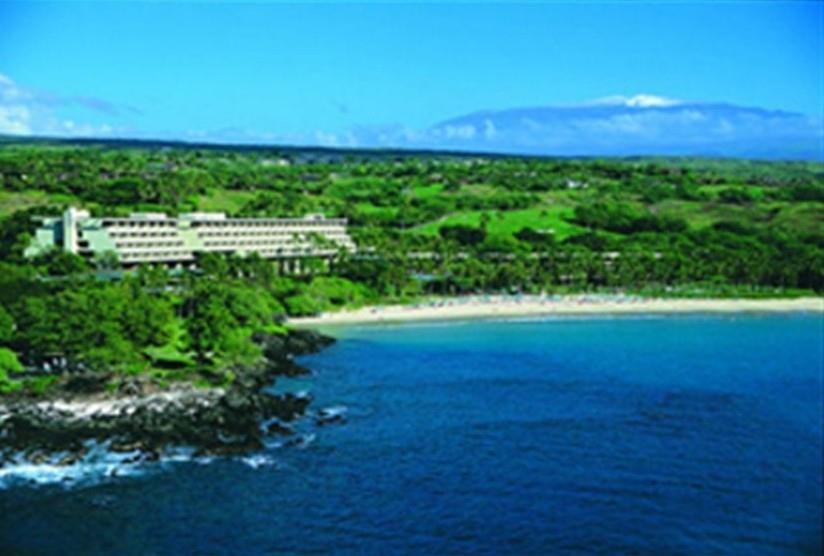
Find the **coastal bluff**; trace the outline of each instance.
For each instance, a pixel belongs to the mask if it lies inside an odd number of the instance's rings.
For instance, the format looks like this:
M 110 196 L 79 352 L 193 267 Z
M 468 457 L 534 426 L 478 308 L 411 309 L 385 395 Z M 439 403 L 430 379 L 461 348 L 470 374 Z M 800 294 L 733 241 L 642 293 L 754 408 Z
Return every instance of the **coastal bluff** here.
M 316 352 L 330 345 L 335 340 L 310 330 L 296 330 L 284 335 L 257 334 L 255 340 L 262 348 L 264 359 L 259 364 L 235 368 L 236 378 L 228 387 L 202 388 L 185 381 L 162 391 L 148 381 L 136 377 L 111 393 L 97 386 L 100 382 L 81 375 L 70 378 L 46 398 L 13 397 L 0 402 L 0 467 L 23 460 L 33 464 L 69 465 L 81 461 L 88 452 L 90 442 L 104 445 L 110 451 L 128 454 L 127 464 L 158 461 L 169 448 L 192 447 L 198 455 L 242 454 L 263 448 L 263 436 L 271 434 L 287 435 L 292 433 L 289 423 L 304 415 L 313 398 L 308 394 L 273 394 L 268 389 L 279 376 L 296 376 L 310 372 L 293 361 L 293 357 Z

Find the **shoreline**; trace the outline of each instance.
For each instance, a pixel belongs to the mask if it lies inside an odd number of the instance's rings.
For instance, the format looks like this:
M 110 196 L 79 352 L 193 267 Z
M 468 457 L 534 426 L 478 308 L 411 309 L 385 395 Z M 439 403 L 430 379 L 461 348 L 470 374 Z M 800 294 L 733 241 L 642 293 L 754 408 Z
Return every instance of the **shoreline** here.
M 572 296 L 482 296 L 445 298 L 407 305 L 368 306 L 357 309 L 325 313 L 312 317 L 289 318 L 286 324 L 300 327 L 334 325 L 369 324 L 478 319 L 491 319 L 502 317 L 647 314 L 733 313 L 824 312 L 824 297 L 809 297 L 790 299 L 733 299 L 711 298 L 694 299 L 625 297 L 620 296 L 578 295 Z
M 285 437 L 281 445 L 298 445 L 306 438 L 293 425 L 306 417 L 318 426 L 345 421 L 344 415 L 328 408 L 308 409 L 314 398 L 308 393 L 275 392 L 270 389 L 279 378 L 310 374 L 309 370 L 293 362 L 294 357 L 317 352 L 334 343 L 334 339 L 310 330 L 299 330 L 283 335 L 260 334 L 255 340 L 262 350 L 261 360 L 253 364 L 232 367 L 236 377 L 230 383 L 203 388 L 189 381 L 181 381 L 163 389 L 147 377 L 136 377 L 112 390 L 99 381 L 81 388 L 68 381 L 59 384 L 59 388 L 40 395 L 19 394 L 0 397 L 0 490 L 4 489 L 4 477 L 15 479 L 18 471 L 44 465 L 52 467 L 54 476 L 80 475 L 77 468 L 90 464 L 106 464 L 109 473 L 119 474 L 127 465 L 142 465 L 164 460 L 178 450 L 189 450 L 197 457 L 232 456 L 253 454 L 264 448 L 266 437 Z M 115 458 L 106 463 L 99 458 Z

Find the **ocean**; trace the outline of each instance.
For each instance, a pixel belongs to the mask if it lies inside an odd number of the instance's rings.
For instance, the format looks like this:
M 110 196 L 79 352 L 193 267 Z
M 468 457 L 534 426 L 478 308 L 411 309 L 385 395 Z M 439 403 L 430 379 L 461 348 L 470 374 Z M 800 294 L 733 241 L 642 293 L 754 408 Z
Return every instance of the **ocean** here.
M 66 478 L 37 468 L 0 478 L 0 555 L 362 554 L 612 554 L 820 554 L 822 550 L 822 387 L 824 328 L 820 315 L 789 315 L 592 317 L 351 327 L 334 330 L 340 340 L 334 347 L 300 361 L 315 371 L 311 377 L 278 381 L 276 390 L 310 390 L 316 398 L 313 406 L 346 414 L 346 423 L 317 426 L 309 419 L 302 423 L 300 441 L 288 447 L 278 438 L 263 452 L 240 458 L 196 460 L 183 453 L 173 460 L 106 476 L 105 468 Z

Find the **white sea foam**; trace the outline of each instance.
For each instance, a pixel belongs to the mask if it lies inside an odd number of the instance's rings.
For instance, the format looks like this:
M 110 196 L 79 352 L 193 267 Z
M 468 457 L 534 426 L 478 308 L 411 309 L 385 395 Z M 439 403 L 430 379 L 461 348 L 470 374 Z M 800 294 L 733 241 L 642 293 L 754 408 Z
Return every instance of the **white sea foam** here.
M 316 438 L 316 434 L 312 433 L 303 434 L 295 445 L 299 449 L 304 449 L 314 442 Z
M 319 412 L 319 415 L 325 418 L 330 418 L 338 416 L 344 416 L 348 411 L 348 407 L 341 405 L 339 406 L 333 406 L 321 409 Z
M 23 453 L 18 453 L 0 469 L 0 490 L 16 485 L 33 484 L 45 485 L 50 484 L 60 484 L 68 486 L 94 484 L 121 477 L 132 477 L 142 475 L 152 470 L 157 470 L 168 465 L 195 462 L 199 464 L 208 464 L 215 458 L 209 457 L 195 457 L 193 448 L 187 447 L 172 448 L 163 453 L 159 462 L 147 462 L 136 460 L 140 455 L 140 451 L 114 452 L 109 449 L 109 443 L 99 443 L 91 441 L 85 444 L 87 451 L 85 455 L 70 465 L 59 465 L 60 460 L 69 453 L 59 453 L 51 455 L 47 461 L 35 464 L 28 461 Z
M 241 458 L 242 462 L 253 469 L 257 469 L 261 467 L 268 467 L 276 464 L 276 461 L 271 456 L 264 454 L 257 454 Z
M 207 465 L 218 459 L 213 456 L 195 456 L 195 450 L 189 447 L 179 447 L 170 449 L 163 454 L 158 462 L 148 462 L 132 461 L 140 452 L 111 452 L 107 443 L 100 444 L 93 442 L 86 443 L 87 453 L 76 462 L 68 465 L 57 464 L 68 453 L 60 453 L 50 456 L 48 460 L 42 463 L 31 463 L 22 452 L 17 454 L 0 469 L 0 490 L 23 485 L 62 485 L 67 487 L 96 484 L 118 478 L 139 476 L 172 465 L 191 463 Z M 287 446 L 299 449 L 306 449 L 317 437 L 312 433 L 305 433 L 286 440 L 281 439 L 266 444 L 268 449 L 275 449 Z M 278 465 L 277 461 L 269 454 L 260 453 L 240 458 L 243 463 L 254 469 Z M 329 410 L 345 412 L 347 408 L 340 406 Z
M 83 458 L 69 465 L 58 465 L 59 460 L 66 454 L 56 454 L 46 462 L 37 464 L 28 461 L 20 453 L 0 469 L 0 490 L 16 485 L 29 484 L 45 485 L 52 484 L 62 484 L 67 486 L 79 484 L 95 484 L 110 478 L 139 475 L 144 473 L 149 466 L 138 463 L 126 463 L 135 453 L 116 453 L 108 451 L 104 445 L 88 443 L 88 452 Z

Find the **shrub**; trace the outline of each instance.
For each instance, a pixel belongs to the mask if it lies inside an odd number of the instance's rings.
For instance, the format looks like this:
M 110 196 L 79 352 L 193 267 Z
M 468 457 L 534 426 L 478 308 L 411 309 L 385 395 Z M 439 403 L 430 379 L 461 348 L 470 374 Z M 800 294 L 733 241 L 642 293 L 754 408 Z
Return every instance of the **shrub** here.
M 478 244 L 484 241 L 487 232 L 483 229 L 464 225 L 447 225 L 441 227 L 439 231 L 440 236 L 445 239 L 454 241 L 460 244 L 469 246 Z
M 721 202 L 735 204 L 744 204 L 753 202 L 756 199 L 752 192 L 744 188 L 727 188 L 720 191 L 718 197 Z
M 289 297 L 284 301 L 289 315 L 292 316 L 313 316 L 322 312 L 325 307 L 318 299 L 306 294 L 300 294 Z

